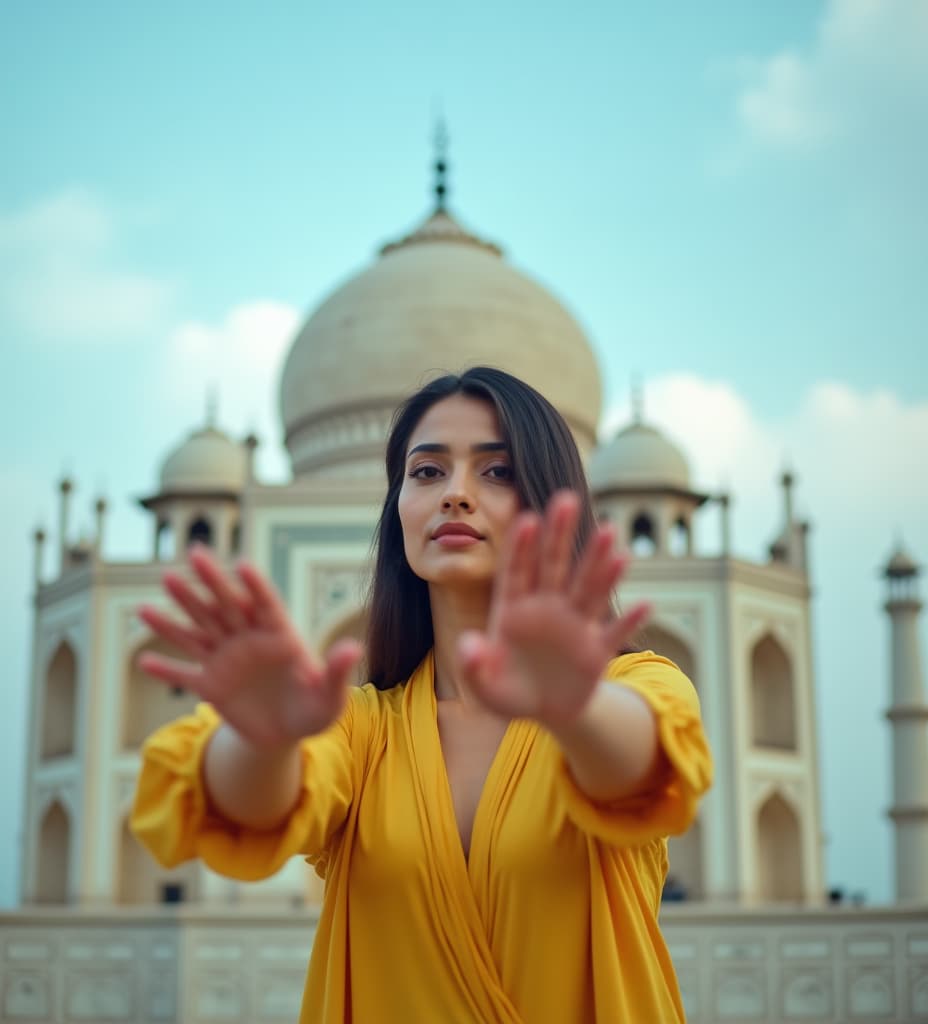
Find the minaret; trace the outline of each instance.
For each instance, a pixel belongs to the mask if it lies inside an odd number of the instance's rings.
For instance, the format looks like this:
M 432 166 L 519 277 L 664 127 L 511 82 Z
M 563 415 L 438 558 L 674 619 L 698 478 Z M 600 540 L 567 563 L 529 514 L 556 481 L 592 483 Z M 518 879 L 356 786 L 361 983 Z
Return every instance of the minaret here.
M 68 566 L 69 543 L 68 536 L 69 530 L 70 496 L 74 488 L 73 481 L 67 477 L 63 477 L 59 484 L 60 497 L 59 510 L 59 540 L 60 558 L 59 575 L 63 575 Z
M 769 548 L 771 559 L 775 562 L 779 562 L 804 572 L 808 571 L 808 541 L 809 523 L 796 519 L 794 506 L 793 489 L 795 485 L 795 475 L 787 468 L 781 475 L 780 482 L 783 490 L 784 512 L 784 526 L 782 532 Z
M 928 713 L 919 647 L 918 622 L 922 604 L 917 595 L 918 566 L 899 546 L 885 568 L 884 575 L 888 582 L 889 594 L 885 607 L 891 619 L 891 659 L 892 703 L 887 713 L 892 728 L 893 802 L 889 814 L 894 826 L 896 874 L 896 897 L 898 901 L 928 902 Z

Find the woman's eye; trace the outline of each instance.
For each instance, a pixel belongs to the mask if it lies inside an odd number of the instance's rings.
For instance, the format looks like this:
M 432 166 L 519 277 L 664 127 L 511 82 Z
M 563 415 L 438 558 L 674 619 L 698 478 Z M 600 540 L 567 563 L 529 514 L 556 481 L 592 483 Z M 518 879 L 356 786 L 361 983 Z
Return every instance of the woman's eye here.
M 437 467 L 430 465 L 423 465 L 411 470 L 410 477 L 418 479 L 434 479 L 441 473 Z
M 512 481 L 513 477 L 512 467 L 504 464 L 499 464 L 488 468 L 487 473 L 494 479 L 504 481 Z

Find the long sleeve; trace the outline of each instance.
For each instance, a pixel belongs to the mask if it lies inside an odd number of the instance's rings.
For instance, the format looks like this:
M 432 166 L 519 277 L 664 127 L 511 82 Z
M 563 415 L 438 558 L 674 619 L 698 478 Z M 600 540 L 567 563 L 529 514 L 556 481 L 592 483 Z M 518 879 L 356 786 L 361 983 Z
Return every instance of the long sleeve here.
M 711 754 L 701 723 L 698 697 L 692 683 L 671 661 L 649 652 L 618 657 L 609 664 L 606 677 L 632 689 L 648 703 L 656 717 L 659 742 L 668 764 L 656 787 L 648 792 L 607 804 L 594 802 L 577 787 L 562 754 L 556 771 L 556 784 L 567 814 L 581 830 L 613 846 L 628 846 L 686 831 L 694 819 L 700 797 L 711 785 L 713 768 Z
M 214 708 L 202 703 L 193 714 L 162 727 L 146 741 L 130 824 L 137 838 L 163 866 L 170 867 L 196 857 L 220 874 L 247 881 L 269 877 L 278 871 L 291 856 L 302 853 L 314 861 L 322 856 L 331 837 L 344 822 L 354 794 L 351 733 L 357 722 L 358 690 L 352 690 L 343 715 L 330 729 L 301 743 L 302 779 L 299 800 L 285 822 L 277 829 L 260 831 L 237 825 L 210 811 L 202 775 L 202 761 L 208 741 L 221 722 Z

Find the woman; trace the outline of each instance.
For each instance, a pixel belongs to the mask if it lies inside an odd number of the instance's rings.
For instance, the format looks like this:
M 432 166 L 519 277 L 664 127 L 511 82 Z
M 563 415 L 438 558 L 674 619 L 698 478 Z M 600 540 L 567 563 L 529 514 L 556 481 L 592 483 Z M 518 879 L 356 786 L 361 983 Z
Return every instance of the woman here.
M 134 832 L 166 867 L 196 856 L 220 873 L 243 879 L 266 878 L 297 852 L 305 854 L 327 881 L 300 1020 L 370 1024 L 667 1023 L 683 1020 L 680 994 L 656 920 L 666 868 L 666 835 L 686 830 L 710 781 L 711 763 L 692 686 L 673 664 L 648 652 L 622 654 L 648 614 L 645 605 L 616 616 L 610 598 L 624 567 L 609 526 L 596 528 L 579 455 L 563 419 L 539 393 L 499 370 L 477 368 L 430 383 L 406 402 L 394 420 L 386 454 L 388 489 L 377 533 L 366 652 L 352 641 L 339 642 L 322 658 L 307 650 L 278 598 L 253 567 L 242 563 L 229 578 L 202 548 L 191 552 L 190 563 L 203 586 L 198 593 L 177 575 L 166 574 L 165 588 L 186 617 L 182 623 L 148 606 L 139 613 L 154 632 L 186 653 L 190 664 L 146 654 L 142 668 L 167 683 L 194 691 L 206 701 L 194 716 L 163 728 L 147 742 L 133 817 Z M 364 653 L 371 683 L 356 689 L 346 683 Z

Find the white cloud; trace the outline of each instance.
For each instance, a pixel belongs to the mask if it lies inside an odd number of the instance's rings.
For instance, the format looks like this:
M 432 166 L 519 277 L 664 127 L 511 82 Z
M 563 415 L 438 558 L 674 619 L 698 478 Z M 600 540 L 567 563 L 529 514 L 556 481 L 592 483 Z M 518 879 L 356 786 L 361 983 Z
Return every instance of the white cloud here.
M 112 341 L 150 329 L 165 309 L 173 289 L 169 283 L 149 275 L 116 267 L 120 239 L 125 229 L 124 219 L 94 194 L 75 187 L 0 218 L 0 305 L 15 327 L 41 339 L 75 341 Z
M 169 336 L 164 369 L 166 376 L 163 392 L 181 426 L 182 433 L 203 422 L 207 401 L 212 394 L 217 398 L 219 424 L 229 430 L 243 433 L 254 429 L 263 443 L 259 456 L 261 474 L 277 479 L 286 476 L 285 460 L 278 450 L 280 429 L 277 405 L 278 377 L 288 347 L 300 322 L 300 312 L 291 306 L 271 301 L 256 301 L 234 307 L 219 323 L 187 322 L 177 327 Z
M 783 52 L 759 64 L 752 77 L 756 80 L 742 92 L 737 101 L 737 111 L 739 120 L 753 139 L 772 146 L 787 147 L 804 147 L 826 140 L 834 127 L 832 117 L 823 107 L 816 91 L 815 79 L 807 62 L 793 52 Z
M 762 148 L 791 151 L 806 150 L 835 138 L 853 139 L 894 125 L 910 132 L 917 129 L 918 121 L 908 116 L 924 110 L 928 94 L 928 5 L 921 0 L 830 0 L 812 46 L 804 54 L 789 48 L 761 60 L 741 59 L 739 66 L 744 85 L 735 102 L 737 117 L 747 142 Z

